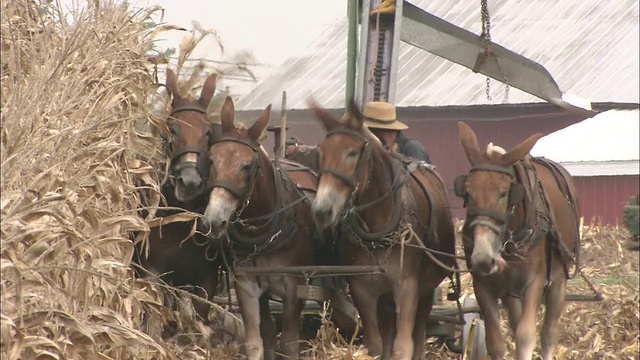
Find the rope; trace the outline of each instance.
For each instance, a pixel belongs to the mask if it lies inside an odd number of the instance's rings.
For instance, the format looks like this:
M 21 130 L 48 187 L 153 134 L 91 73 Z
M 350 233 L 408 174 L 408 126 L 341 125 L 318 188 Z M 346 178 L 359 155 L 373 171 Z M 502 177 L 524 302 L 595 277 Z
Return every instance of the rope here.
M 401 248 L 400 263 L 400 269 L 402 272 L 403 268 L 404 252 L 404 247 L 406 242 L 411 240 L 414 237 L 419 240 L 416 233 L 414 232 L 412 224 L 408 223 L 404 230 L 400 232 L 399 236 Z
M 410 246 L 418 248 L 424 250 L 426 254 L 432 261 L 445 270 L 454 273 L 462 273 L 471 272 L 471 270 L 461 270 L 456 267 L 451 267 L 445 264 L 441 261 L 435 257 L 435 255 L 431 252 L 436 252 L 436 250 L 431 249 L 425 246 L 418 236 L 415 232 L 411 224 L 407 224 L 409 225 L 400 233 L 403 240 L 401 242 L 401 260 L 400 264 L 402 269 L 403 254 L 404 246 Z M 410 234 L 410 237 L 415 237 L 418 243 L 419 244 L 407 244 L 404 240 L 407 233 Z M 458 257 L 454 255 L 438 252 L 441 254 L 445 254 L 457 259 Z

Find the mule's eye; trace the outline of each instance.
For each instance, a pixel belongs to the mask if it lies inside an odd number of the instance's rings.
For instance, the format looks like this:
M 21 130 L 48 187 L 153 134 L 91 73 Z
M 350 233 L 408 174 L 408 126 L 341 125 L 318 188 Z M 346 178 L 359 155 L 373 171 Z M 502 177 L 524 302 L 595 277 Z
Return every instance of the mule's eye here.
M 249 172 L 250 168 L 251 170 L 252 163 L 249 163 L 242 165 L 241 168 L 242 171 Z
M 177 135 L 177 129 L 176 129 L 173 127 L 169 127 L 169 133 L 170 131 L 171 135 L 175 135 L 173 136 Z
M 346 151 L 346 157 L 349 158 L 354 158 L 358 156 L 359 155 L 359 151 L 355 149 L 351 148 Z
M 509 192 L 507 191 L 501 191 L 499 194 L 499 199 L 504 199 L 508 196 Z

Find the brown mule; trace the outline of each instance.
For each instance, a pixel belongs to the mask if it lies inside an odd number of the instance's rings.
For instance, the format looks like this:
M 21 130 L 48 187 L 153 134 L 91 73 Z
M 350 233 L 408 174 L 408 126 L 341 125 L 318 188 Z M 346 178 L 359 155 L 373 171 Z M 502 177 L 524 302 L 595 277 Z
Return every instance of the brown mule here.
M 181 211 L 180 209 L 203 213 L 207 202 L 205 185 L 208 174 L 208 150 L 211 144 L 218 140 L 221 132 L 219 124 L 212 124 L 207 118 L 207 108 L 216 90 L 216 74 L 210 75 L 205 82 L 199 98 L 195 99 L 191 96 L 184 98 L 180 97 L 175 73 L 168 68 L 166 83 L 169 93 L 173 95 L 173 99 L 167 125 L 170 130 L 170 137 L 165 139 L 164 150 L 169 161 L 168 180 L 161 187 L 162 194 L 166 202 L 155 214 L 160 217 L 166 217 Z M 207 239 L 199 233 L 192 234 L 193 223 L 175 222 L 151 228 L 148 240 L 148 257 L 140 243 L 136 248 L 134 260 L 147 271 L 137 269 L 138 276 L 145 277 L 150 275 L 158 277 L 171 286 L 183 287 L 204 298 L 211 299 L 215 294 L 219 279 L 218 275 L 223 262 L 217 248 L 207 248 L 197 245 L 194 241 L 203 244 Z M 199 316 L 206 320 L 209 306 L 203 303 L 195 303 Z M 146 217 L 148 212 L 143 210 L 141 216 Z
M 211 170 L 209 184 L 213 187 L 205 213 L 203 222 L 208 224 L 211 235 L 216 238 L 227 234 L 235 268 L 239 266 L 271 269 L 276 272 L 279 267 L 313 265 L 319 265 L 313 243 L 317 236 L 310 211 L 310 201 L 300 187 L 315 191 L 318 178 L 309 171 L 297 171 L 290 173 L 272 162 L 258 141 L 269 121 L 270 105 L 252 126 L 247 129 L 239 129 L 234 126 L 235 109 L 231 98 L 227 98 L 222 108 L 221 119 L 223 138 L 210 149 Z M 296 296 L 297 286 L 305 283 L 304 277 L 288 275 L 269 275 L 261 276 L 239 273 L 234 275 L 235 290 L 245 328 L 245 354 L 249 360 L 272 358 L 275 345 L 275 329 L 269 313 L 269 298 L 273 293 L 283 300 L 283 330 L 280 340 L 281 353 L 290 358 L 298 358 L 301 318 L 304 302 Z
M 440 178 L 430 167 L 411 161 L 409 167 L 399 158 L 391 155 L 363 124 L 363 117 L 354 102 L 341 122 L 312 102 L 311 108 L 327 131 L 326 138 L 318 146 L 320 175 L 317 195 L 312 206 L 315 221 L 322 227 L 339 226 L 341 233 L 338 246 L 339 264 L 344 265 L 383 265 L 386 270 L 385 274 L 351 276 L 347 279 L 351 294 L 362 321 L 365 343 L 370 355 L 396 359 L 421 359 L 424 354 L 426 323 L 431 311 L 436 287 L 451 273 L 433 262 L 424 251 L 426 247 L 454 255 L 455 240 L 446 189 Z M 455 261 L 451 256 L 439 260 L 451 267 Z
M 457 178 L 454 187 L 457 194 L 465 199 L 467 214 L 463 230 L 464 247 L 468 266 L 472 271 L 474 291 L 486 324 L 486 347 L 492 359 L 503 359 L 506 354 L 505 340 L 501 333 L 498 299 L 505 305 L 508 311 L 510 326 L 515 335 L 516 345 L 516 360 L 531 359 L 536 341 L 536 315 L 543 296 L 546 309 L 542 337 L 542 358 L 551 360 L 558 340 L 558 323 L 564 307 L 566 284 L 569 274 L 568 263 L 575 260 L 578 270 L 579 238 L 575 189 L 571 176 L 559 165 L 547 159 L 530 157 L 529 152 L 542 134 L 533 135 L 509 151 L 490 144 L 485 152 L 480 150 L 475 134 L 469 126 L 459 121 L 460 142 L 472 167 L 470 173 Z

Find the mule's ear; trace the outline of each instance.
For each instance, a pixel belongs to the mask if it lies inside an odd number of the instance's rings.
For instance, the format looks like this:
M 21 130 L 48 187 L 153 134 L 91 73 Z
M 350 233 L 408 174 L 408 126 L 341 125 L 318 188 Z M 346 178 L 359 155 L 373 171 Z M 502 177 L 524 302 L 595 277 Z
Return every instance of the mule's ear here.
M 524 158 L 531 150 L 536 143 L 543 135 L 542 133 L 537 133 L 532 135 L 521 143 L 503 155 L 502 156 L 500 161 L 502 166 L 511 166 L 516 162 Z
M 268 124 L 270 117 L 270 111 L 272 106 L 270 103 L 265 109 L 262 114 L 258 119 L 247 131 L 250 138 L 256 141 L 258 141 L 260 137 L 263 133 Z
M 234 122 L 235 118 L 235 110 L 233 101 L 231 97 L 227 96 L 223 104 L 221 111 L 221 125 L 223 133 L 227 133 L 235 130 Z
M 334 117 L 327 111 L 321 108 L 313 98 L 309 98 L 308 103 L 310 108 L 315 115 L 320 121 L 323 125 L 326 131 L 330 131 L 334 129 L 340 125 L 340 121 Z
M 177 77 L 175 73 L 175 72 L 170 69 L 167 68 L 166 73 L 166 85 L 169 92 L 172 96 L 173 97 L 173 101 L 171 102 L 175 103 L 176 100 L 180 98 L 177 81 Z
M 214 94 L 216 89 L 217 73 L 215 73 L 208 76 L 202 88 L 200 97 L 198 100 L 202 106 L 206 108 L 209 104 Z
M 353 98 L 351 98 L 348 105 L 348 112 L 349 116 L 347 116 L 348 126 L 355 130 L 360 130 L 363 126 L 364 118 Z
M 474 165 L 480 162 L 482 157 L 477 140 L 475 132 L 464 122 L 458 122 L 459 136 L 460 143 L 471 165 Z

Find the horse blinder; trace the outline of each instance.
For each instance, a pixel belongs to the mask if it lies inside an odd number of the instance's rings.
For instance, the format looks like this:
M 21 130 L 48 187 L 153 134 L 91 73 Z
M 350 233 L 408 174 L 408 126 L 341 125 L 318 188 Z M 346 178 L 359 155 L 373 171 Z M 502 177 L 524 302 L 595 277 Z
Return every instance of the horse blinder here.
M 511 185 L 509 193 L 509 200 L 508 204 L 509 208 L 512 208 L 522 201 L 524 199 L 525 191 L 523 185 L 514 181 Z
M 461 175 L 457 177 L 456 177 L 454 181 L 454 191 L 457 197 L 464 198 L 466 197 L 466 192 L 464 188 L 464 185 L 467 179 L 467 175 Z

